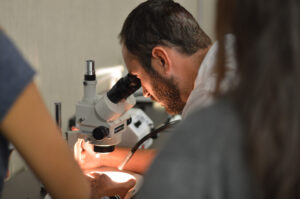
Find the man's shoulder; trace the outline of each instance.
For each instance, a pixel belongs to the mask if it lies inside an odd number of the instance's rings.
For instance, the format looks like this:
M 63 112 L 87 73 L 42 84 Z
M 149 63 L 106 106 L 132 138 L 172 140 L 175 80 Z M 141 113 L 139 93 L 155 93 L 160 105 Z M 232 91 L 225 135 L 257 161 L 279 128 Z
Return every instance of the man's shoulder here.
M 217 100 L 207 107 L 200 107 L 194 111 L 184 119 L 182 123 L 179 127 L 178 131 L 195 132 L 191 133 L 191 137 L 195 136 L 196 137 L 201 137 L 206 139 L 215 137 L 216 136 L 240 136 L 238 135 L 240 132 L 242 127 L 242 123 L 238 113 L 235 107 L 232 103 L 230 99 L 226 98 L 222 98 Z
M 214 92 L 216 84 L 217 75 L 214 71 L 215 63 L 217 58 L 218 44 L 217 40 L 211 47 L 201 64 L 194 84 L 195 86 L 190 95 L 182 113 L 184 117 L 194 111 L 196 107 L 202 108 L 210 104 L 214 100 L 212 94 Z M 225 36 L 226 59 L 225 61 L 227 70 L 224 78 L 221 83 L 221 87 L 223 92 L 225 92 L 235 86 L 236 81 L 235 76 L 236 78 L 236 70 L 235 45 L 235 38 L 231 33 Z
M 235 68 L 235 55 L 234 51 L 235 45 L 235 36 L 232 34 L 226 34 L 225 36 L 224 43 L 225 41 L 226 61 L 226 66 L 230 68 Z M 215 64 L 217 57 L 217 53 L 219 49 L 219 42 L 217 41 L 215 41 L 208 51 L 200 66 L 199 71 L 200 72 L 208 70 L 205 68 L 212 68 L 216 65 Z
M 230 100 L 223 98 L 215 101 L 212 105 L 202 109 L 197 110 L 184 119 L 168 141 L 164 148 L 158 155 L 155 162 L 151 167 L 146 177 L 146 185 L 148 193 L 153 195 L 152 191 L 154 186 L 158 189 L 164 187 L 163 192 L 169 196 L 168 198 L 174 198 L 181 194 L 183 198 L 185 194 L 191 196 L 206 196 L 211 195 L 217 191 L 221 193 L 226 188 L 229 182 L 234 187 L 240 187 L 235 195 L 239 195 L 249 189 L 247 176 L 248 172 L 244 159 L 244 150 L 243 133 L 241 133 L 239 118 L 234 106 Z M 182 189 L 183 182 L 187 187 L 195 187 L 187 190 Z M 237 184 L 234 180 L 238 179 L 241 183 Z M 214 186 L 214 192 L 211 192 L 211 186 Z M 241 197 L 231 197 L 235 199 Z

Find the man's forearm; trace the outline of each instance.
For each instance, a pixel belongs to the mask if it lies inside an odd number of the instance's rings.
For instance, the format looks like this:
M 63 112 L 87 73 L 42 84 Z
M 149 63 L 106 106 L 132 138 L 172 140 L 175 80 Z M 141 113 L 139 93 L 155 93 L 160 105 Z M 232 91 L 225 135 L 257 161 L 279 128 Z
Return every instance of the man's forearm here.
M 145 173 L 151 164 L 156 154 L 156 150 L 152 149 L 138 149 L 134 154 L 127 164 L 125 165 L 124 170 L 133 171 L 133 172 L 142 174 Z M 130 148 L 123 148 L 117 147 L 112 153 L 106 154 L 101 154 L 99 160 L 99 165 L 112 167 L 116 167 L 120 166 L 120 165 L 128 154 L 130 150 Z

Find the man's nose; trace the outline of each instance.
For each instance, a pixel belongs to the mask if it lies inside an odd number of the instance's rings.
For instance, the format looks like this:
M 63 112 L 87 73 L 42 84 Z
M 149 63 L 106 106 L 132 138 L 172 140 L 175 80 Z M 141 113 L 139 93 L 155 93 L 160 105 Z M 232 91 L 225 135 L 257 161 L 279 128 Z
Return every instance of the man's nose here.
M 143 87 L 143 96 L 147 98 L 150 97 L 150 93 Z

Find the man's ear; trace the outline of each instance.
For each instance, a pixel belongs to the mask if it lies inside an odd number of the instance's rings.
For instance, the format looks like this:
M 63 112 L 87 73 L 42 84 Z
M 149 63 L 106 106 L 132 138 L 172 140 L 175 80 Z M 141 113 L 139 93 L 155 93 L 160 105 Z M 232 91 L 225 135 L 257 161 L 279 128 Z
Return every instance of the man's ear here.
M 161 46 L 157 46 L 152 49 L 152 66 L 156 68 L 154 69 L 165 74 L 169 73 L 172 65 L 169 54 L 168 50 L 164 49 L 166 48 Z

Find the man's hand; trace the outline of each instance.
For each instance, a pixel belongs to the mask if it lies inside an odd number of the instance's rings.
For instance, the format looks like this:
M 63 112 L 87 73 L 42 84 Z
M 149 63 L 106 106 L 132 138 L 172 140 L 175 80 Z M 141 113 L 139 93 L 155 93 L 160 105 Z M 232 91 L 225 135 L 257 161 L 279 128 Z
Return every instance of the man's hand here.
M 110 196 L 119 195 L 122 199 L 126 199 L 125 198 L 130 189 L 134 187 L 135 183 L 136 183 L 135 180 L 131 179 L 126 182 L 122 183 L 118 183 L 113 181 L 106 175 L 102 173 L 98 174 L 99 173 L 95 173 L 90 177 L 89 175 L 88 178 L 91 184 L 92 190 L 92 199 L 98 199 L 104 196 Z
M 94 168 L 101 166 L 100 155 L 100 154 L 97 155 L 93 150 L 93 145 L 90 144 L 86 142 L 82 139 L 78 139 L 74 147 L 74 152 L 75 158 L 80 166 L 83 170 Z

